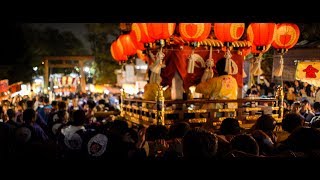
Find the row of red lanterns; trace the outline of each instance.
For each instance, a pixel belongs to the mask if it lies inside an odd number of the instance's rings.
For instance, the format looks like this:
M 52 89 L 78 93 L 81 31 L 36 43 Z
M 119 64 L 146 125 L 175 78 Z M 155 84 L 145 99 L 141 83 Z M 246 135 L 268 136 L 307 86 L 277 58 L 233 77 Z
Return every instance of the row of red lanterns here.
M 170 38 L 173 34 L 176 27 L 176 23 L 132 23 L 131 33 L 120 35 L 118 39 L 111 44 L 111 52 L 114 59 L 118 61 L 123 61 L 127 60 L 127 57 L 135 54 L 142 55 L 141 50 L 145 50 L 145 46 L 156 41 L 160 41 L 162 46 L 164 45 L 164 41 Z M 247 29 L 247 40 L 252 43 L 251 53 L 257 53 L 266 52 L 271 46 L 278 50 L 283 52 L 293 47 L 298 41 L 300 34 L 298 26 L 292 23 L 282 23 L 278 24 L 272 23 L 251 23 Z M 196 45 L 198 43 L 208 38 L 210 34 L 212 25 L 211 23 L 179 23 L 178 27 L 181 38 L 186 41 Z M 231 43 L 240 39 L 245 31 L 245 23 L 214 23 L 213 25 L 215 37 L 222 42 L 228 47 Z

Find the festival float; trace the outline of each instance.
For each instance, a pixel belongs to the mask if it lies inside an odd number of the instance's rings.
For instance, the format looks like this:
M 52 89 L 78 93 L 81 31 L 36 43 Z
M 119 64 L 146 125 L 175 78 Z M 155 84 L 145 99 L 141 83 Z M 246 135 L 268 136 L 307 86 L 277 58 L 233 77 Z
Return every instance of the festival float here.
M 299 37 L 299 30 L 295 24 L 285 23 L 252 23 L 248 24 L 240 23 L 121 23 L 123 33 L 111 44 L 111 53 L 114 59 L 123 65 L 129 62 L 128 60 L 138 57 L 148 63 L 148 82 L 144 87 L 144 93 L 142 98 L 129 98 L 122 90 L 121 101 L 121 115 L 131 122 L 148 126 L 152 124 L 170 125 L 177 121 L 185 121 L 197 126 L 201 126 L 209 128 L 218 128 L 223 119 L 230 117 L 236 118 L 244 128 L 250 127 L 258 117 L 264 114 L 270 114 L 280 123 L 283 117 L 283 96 L 282 83 L 278 87 L 274 97 L 261 98 L 257 97 L 242 98 L 243 77 L 247 76 L 243 70 L 245 57 L 251 53 L 254 57 L 249 76 L 258 76 L 262 74 L 261 66 L 262 54 L 272 47 L 276 49 L 280 54 L 284 54 L 295 45 Z M 284 67 L 280 65 L 276 75 L 281 76 Z M 219 62 L 221 58 L 225 59 L 222 67 Z M 219 76 L 220 71 L 225 72 L 224 76 Z M 255 83 L 251 77 L 251 85 Z

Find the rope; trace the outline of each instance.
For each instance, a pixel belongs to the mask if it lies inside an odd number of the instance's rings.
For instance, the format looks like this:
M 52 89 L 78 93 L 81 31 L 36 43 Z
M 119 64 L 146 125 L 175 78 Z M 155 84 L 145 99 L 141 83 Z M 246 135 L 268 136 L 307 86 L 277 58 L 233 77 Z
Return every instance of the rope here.
M 151 69 L 150 83 L 155 83 L 160 84 L 162 79 L 161 80 L 160 72 L 161 74 L 161 69 L 165 67 L 167 65 L 163 64 L 163 59 L 165 56 L 165 55 L 162 51 L 162 46 L 157 53 L 155 57 L 151 51 L 149 52 L 150 54 L 151 59 L 155 60 L 154 61 L 154 63 L 149 66 L 150 71 Z
M 206 61 L 206 64 L 207 68 L 206 68 L 204 73 L 203 74 L 202 79 L 201 77 L 201 82 L 207 81 L 209 79 L 213 77 L 214 73 L 212 68 L 214 67 L 214 61 L 212 57 L 212 46 L 210 46 L 210 52 L 209 57 Z
M 225 72 L 227 72 L 229 74 L 234 75 L 238 73 L 238 67 L 236 63 L 231 59 L 232 55 L 229 48 L 228 48 L 225 55 L 224 56 L 226 59 Z
M 254 75 L 252 76 L 259 76 L 263 74 L 263 70 L 261 68 L 262 54 L 261 52 L 257 58 L 255 58 L 253 66 L 250 72 L 252 74 Z

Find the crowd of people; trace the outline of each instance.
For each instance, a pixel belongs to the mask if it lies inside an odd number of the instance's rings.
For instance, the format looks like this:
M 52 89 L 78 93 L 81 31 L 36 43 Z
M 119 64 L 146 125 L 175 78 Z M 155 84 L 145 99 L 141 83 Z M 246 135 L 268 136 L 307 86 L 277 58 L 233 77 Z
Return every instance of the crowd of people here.
M 131 123 L 119 115 L 119 111 L 116 106 L 112 105 L 107 97 L 92 97 L 83 95 L 68 99 L 58 97 L 50 102 L 47 96 L 38 96 L 33 99 L 22 99 L 14 105 L 3 102 L 0 111 L 0 159 L 8 160 L 29 159 L 39 159 L 94 160 L 179 160 L 206 159 L 210 160 L 225 159 L 264 159 L 319 158 L 320 142 L 320 116 L 320 102 L 313 103 L 311 110 L 315 112 L 313 117 L 294 111 L 287 113 L 284 118 L 280 127 L 283 131 L 281 135 L 276 130 L 277 125 L 275 119 L 269 115 L 262 115 L 250 129 L 242 129 L 237 118 L 225 118 L 218 130 L 209 130 L 180 120 L 169 126 L 157 125 L 144 126 Z M 105 112 L 116 112 L 105 116 L 94 116 L 98 111 Z

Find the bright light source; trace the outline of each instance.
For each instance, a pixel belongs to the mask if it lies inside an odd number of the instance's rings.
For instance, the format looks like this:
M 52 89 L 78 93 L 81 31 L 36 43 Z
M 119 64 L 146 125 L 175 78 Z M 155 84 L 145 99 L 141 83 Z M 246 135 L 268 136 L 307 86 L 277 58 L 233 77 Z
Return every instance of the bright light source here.
M 84 70 L 87 74 L 90 70 L 90 68 L 88 67 L 84 67 Z
M 33 81 L 36 83 L 40 83 L 38 84 L 43 83 L 43 80 L 39 78 L 37 78 Z
M 33 70 L 36 71 L 38 70 L 38 67 L 33 67 Z
M 104 94 L 109 94 L 111 92 L 109 90 L 105 89 L 104 92 Z
M 70 77 L 75 78 L 78 76 L 76 73 L 70 73 Z
M 148 66 L 146 65 L 136 65 L 135 67 L 136 69 L 147 70 L 148 68 Z

